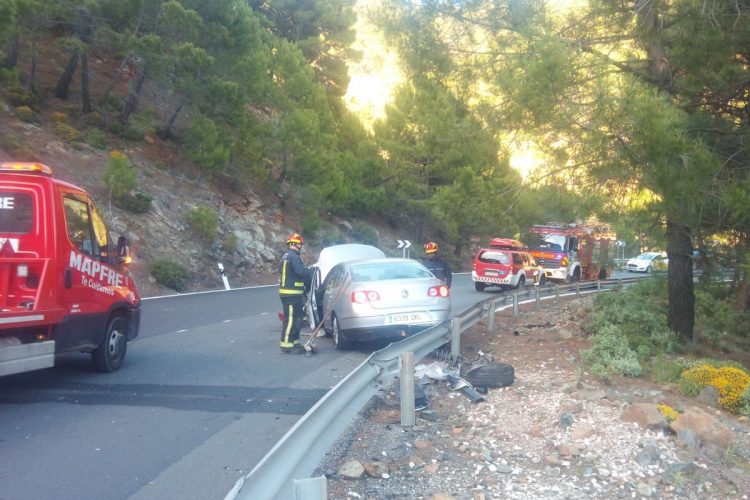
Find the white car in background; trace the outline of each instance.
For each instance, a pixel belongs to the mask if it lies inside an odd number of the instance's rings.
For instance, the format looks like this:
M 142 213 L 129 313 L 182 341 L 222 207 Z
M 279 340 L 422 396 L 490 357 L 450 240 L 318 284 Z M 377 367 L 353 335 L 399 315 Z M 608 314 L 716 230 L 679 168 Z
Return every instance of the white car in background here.
M 650 273 L 654 271 L 663 271 L 668 269 L 668 260 L 666 252 L 659 252 L 653 251 L 643 253 L 627 261 L 626 267 L 629 272 L 641 272 Z

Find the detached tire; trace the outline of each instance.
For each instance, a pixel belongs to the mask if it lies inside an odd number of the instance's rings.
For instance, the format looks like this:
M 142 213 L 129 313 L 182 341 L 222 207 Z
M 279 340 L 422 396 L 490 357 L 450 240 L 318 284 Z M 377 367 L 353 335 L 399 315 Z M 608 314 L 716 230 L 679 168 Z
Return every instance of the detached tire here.
M 495 363 L 488 365 L 480 366 L 466 373 L 462 378 L 471 384 L 475 387 L 482 387 L 497 388 L 509 386 L 514 383 L 514 369 L 511 365 L 503 363 Z
M 127 349 L 128 330 L 129 326 L 125 318 L 121 316 L 115 316 L 110 319 L 106 329 L 105 335 L 100 345 L 91 353 L 93 365 L 97 371 L 104 372 L 113 372 L 119 369 L 123 364 Z

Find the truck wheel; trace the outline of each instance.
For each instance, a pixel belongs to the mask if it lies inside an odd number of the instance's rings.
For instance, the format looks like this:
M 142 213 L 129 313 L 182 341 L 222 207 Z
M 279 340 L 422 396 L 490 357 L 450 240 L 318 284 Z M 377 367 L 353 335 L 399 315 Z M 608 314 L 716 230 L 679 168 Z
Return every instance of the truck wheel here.
M 332 333 L 334 344 L 335 349 L 340 350 L 345 350 L 351 348 L 351 342 L 344 338 L 340 329 L 337 317 L 333 314 L 331 319 L 332 327 Z
M 476 291 L 480 292 L 484 291 L 486 286 L 484 283 L 480 282 L 474 282 L 474 286 Z
M 94 366 L 98 371 L 105 372 L 113 372 L 120 368 L 126 355 L 127 345 L 128 323 L 123 316 L 114 316 L 110 320 L 107 326 L 105 335 L 101 343 L 92 353 L 92 359 Z
M 505 363 L 494 363 L 488 365 L 480 366 L 470 370 L 462 377 L 475 387 L 484 387 L 497 388 L 509 386 L 514 383 L 514 367 Z

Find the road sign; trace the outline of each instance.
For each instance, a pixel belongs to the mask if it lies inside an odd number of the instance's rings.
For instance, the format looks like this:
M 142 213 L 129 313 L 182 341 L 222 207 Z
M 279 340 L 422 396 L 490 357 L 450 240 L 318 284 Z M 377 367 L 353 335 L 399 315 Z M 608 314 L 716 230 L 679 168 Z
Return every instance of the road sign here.
M 398 244 L 397 248 L 402 249 L 403 256 L 404 258 L 408 257 L 409 253 L 409 247 L 411 246 L 411 242 L 408 240 L 397 240 Z

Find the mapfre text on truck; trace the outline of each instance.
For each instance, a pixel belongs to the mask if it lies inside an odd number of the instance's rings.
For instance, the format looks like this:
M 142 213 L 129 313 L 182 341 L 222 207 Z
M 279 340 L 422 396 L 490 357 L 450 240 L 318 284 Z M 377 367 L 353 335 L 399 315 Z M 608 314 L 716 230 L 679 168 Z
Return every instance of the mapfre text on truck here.
M 117 370 L 123 363 L 129 341 L 137 337 L 139 330 L 141 301 L 127 266 L 131 260 L 128 244 L 124 236 L 113 242 L 102 218 L 91 198 L 83 189 L 53 177 L 51 169 L 41 163 L 0 163 L 0 375 L 9 375 L 53 366 L 57 355 L 70 352 L 90 352 L 95 369 L 106 372 Z

